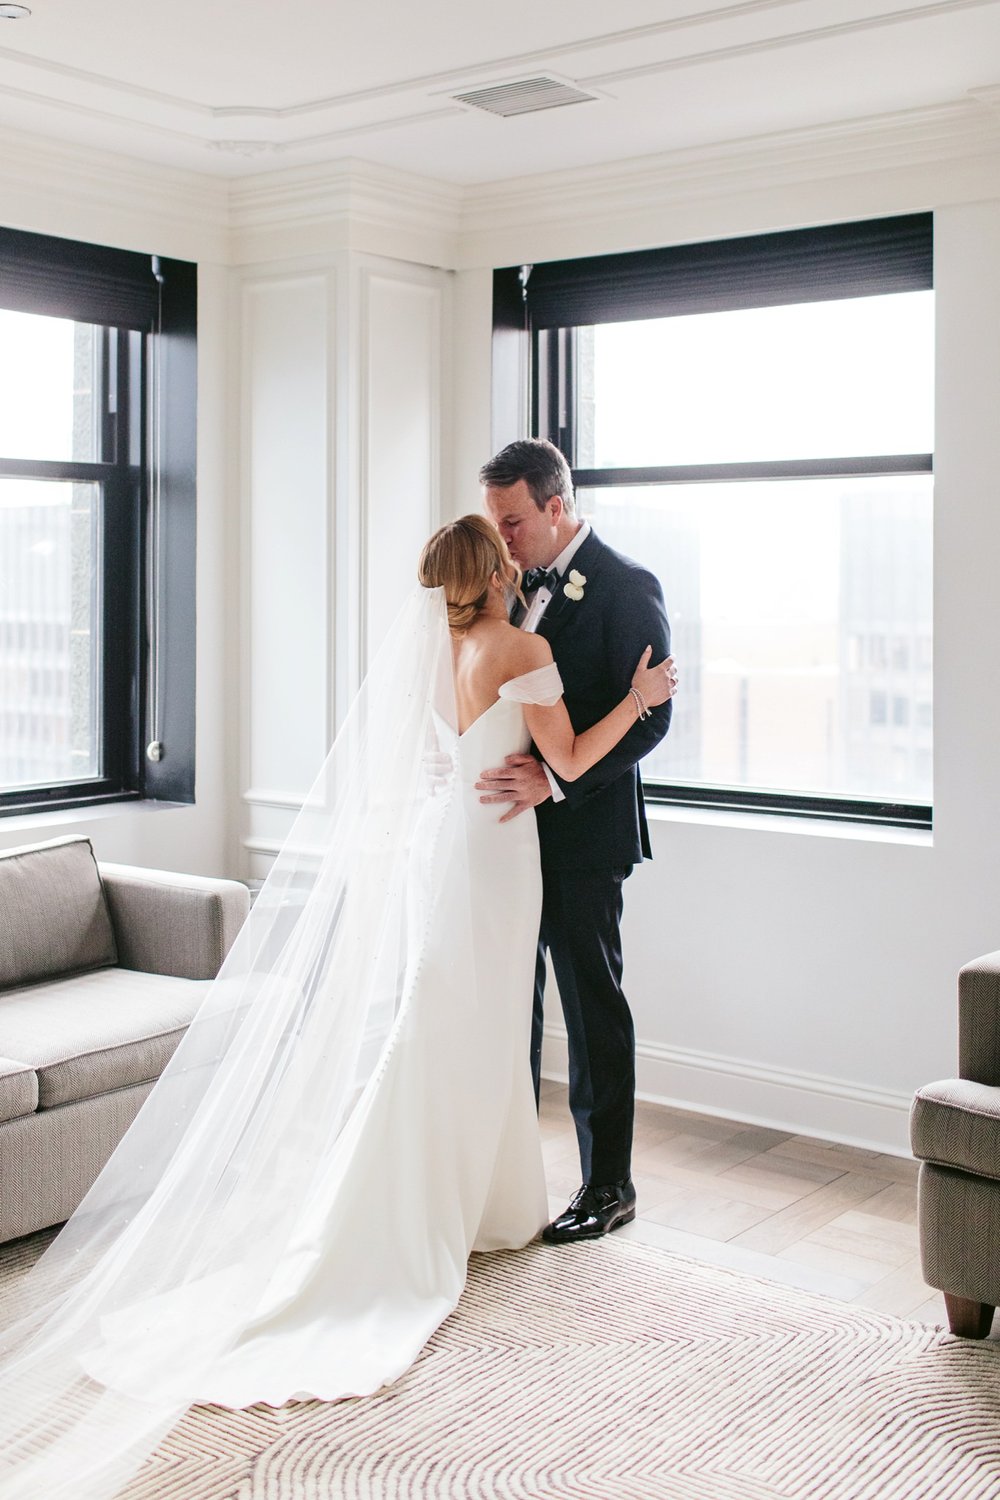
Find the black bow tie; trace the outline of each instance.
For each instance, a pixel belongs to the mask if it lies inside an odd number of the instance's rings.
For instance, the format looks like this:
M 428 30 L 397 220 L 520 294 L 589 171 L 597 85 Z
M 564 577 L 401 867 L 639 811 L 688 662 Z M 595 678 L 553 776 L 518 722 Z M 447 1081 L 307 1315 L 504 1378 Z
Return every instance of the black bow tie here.
M 546 587 L 550 592 L 554 592 L 560 576 L 557 569 L 553 567 L 547 568 L 535 567 L 527 570 L 524 574 L 522 580 L 523 591 L 527 594 L 532 594 L 542 587 Z

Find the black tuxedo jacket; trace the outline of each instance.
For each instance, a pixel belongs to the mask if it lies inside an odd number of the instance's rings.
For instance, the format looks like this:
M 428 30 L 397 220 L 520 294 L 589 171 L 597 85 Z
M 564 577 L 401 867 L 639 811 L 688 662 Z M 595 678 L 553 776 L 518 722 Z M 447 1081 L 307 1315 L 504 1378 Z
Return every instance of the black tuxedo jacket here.
M 649 571 L 605 545 L 592 530 L 568 565 L 586 577 L 583 599 L 573 600 L 563 592 L 569 573 L 560 581 L 537 629 L 549 642 L 563 681 L 566 706 L 576 733 L 582 732 L 606 715 L 627 692 L 642 651 L 651 644 L 653 664 L 670 654 L 670 634 L 660 583 Z M 638 763 L 666 734 L 671 718 L 671 702 L 653 709 L 650 718 L 637 722 L 609 755 L 573 783 L 558 779 L 566 801 L 547 800 L 536 809 L 543 868 L 606 869 L 633 865 L 651 854 Z

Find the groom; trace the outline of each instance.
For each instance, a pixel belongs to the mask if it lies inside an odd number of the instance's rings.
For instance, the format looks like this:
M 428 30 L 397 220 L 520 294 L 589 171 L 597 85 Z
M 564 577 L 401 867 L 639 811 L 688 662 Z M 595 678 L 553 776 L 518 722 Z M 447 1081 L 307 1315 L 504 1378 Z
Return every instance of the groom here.
M 623 883 L 634 865 L 651 854 L 637 764 L 667 733 L 672 709 L 669 701 L 638 722 L 608 756 L 575 782 L 563 782 L 534 755 L 510 755 L 503 767 L 484 771 L 478 784 L 482 802 L 512 802 L 502 821 L 536 807 L 543 879 L 543 904 L 536 974 L 531 1058 L 537 1098 L 540 1075 L 546 950 L 552 954 L 568 1034 L 570 1103 L 579 1142 L 583 1183 L 566 1210 L 542 1234 L 550 1244 L 596 1238 L 635 1217 L 635 1193 L 630 1174 L 634 1105 L 634 1028 L 622 987 L 621 915 Z M 654 576 L 607 546 L 576 513 L 572 479 L 565 458 L 551 443 L 535 439 L 512 442 L 481 469 L 485 507 L 523 573 L 528 612 L 518 609 L 512 621 L 547 637 L 563 681 L 566 705 L 575 730 L 581 732 L 609 712 L 627 691 L 643 649 L 651 644 L 654 664 L 669 654 L 669 630 L 660 585 Z

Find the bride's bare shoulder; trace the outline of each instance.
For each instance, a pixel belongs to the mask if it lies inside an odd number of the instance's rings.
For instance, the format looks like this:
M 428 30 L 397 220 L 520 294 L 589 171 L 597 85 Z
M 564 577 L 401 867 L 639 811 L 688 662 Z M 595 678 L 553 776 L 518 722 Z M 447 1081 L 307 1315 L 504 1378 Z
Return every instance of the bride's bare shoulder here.
M 551 648 L 547 640 L 540 635 L 513 628 L 511 637 L 506 643 L 508 664 L 511 669 L 511 675 L 519 675 L 550 663 L 553 659 Z
M 460 674 L 464 671 L 472 677 L 497 685 L 548 664 L 553 660 L 550 646 L 543 637 L 493 620 L 477 631 L 475 626 L 459 644 L 456 654 L 456 666 Z

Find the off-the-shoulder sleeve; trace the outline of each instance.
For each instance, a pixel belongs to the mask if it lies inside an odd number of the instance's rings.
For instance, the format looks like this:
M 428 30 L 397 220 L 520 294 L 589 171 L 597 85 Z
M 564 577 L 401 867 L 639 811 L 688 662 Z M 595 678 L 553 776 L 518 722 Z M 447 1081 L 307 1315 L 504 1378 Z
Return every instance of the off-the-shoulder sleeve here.
M 557 667 L 553 662 L 502 683 L 498 690 L 500 697 L 523 703 L 553 706 L 563 694 L 563 683 Z

